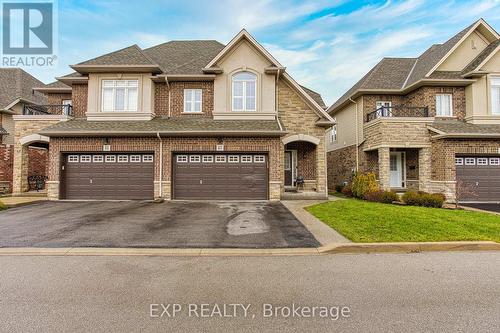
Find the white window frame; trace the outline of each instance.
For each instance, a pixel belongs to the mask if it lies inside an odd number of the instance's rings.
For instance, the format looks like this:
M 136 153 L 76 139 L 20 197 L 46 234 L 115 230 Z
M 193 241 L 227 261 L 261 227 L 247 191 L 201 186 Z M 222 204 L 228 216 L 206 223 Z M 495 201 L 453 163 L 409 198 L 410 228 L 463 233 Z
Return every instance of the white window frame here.
M 453 95 L 448 93 L 444 93 L 435 95 L 436 111 L 436 117 L 453 117 Z M 442 101 L 443 97 L 449 98 L 449 114 L 443 114 L 442 106 L 444 105 Z
M 265 163 L 265 155 L 255 155 L 254 158 L 254 163 Z
M 480 157 L 476 159 L 477 166 L 478 165 L 488 165 L 488 158 L 482 157 Z
M 489 159 L 489 164 L 492 166 L 496 166 L 500 165 L 500 157 L 494 157 Z
M 105 158 L 105 163 L 115 163 L 116 161 L 116 155 L 106 155 Z
M 228 158 L 228 163 L 239 163 L 239 155 L 229 155 Z
M 153 155 L 143 155 L 142 158 L 142 162 L 147 163 L 151 163 L 155 160 L 154 159 Z
M 215 155 L 215 163 L 226 163 L 226 155 Z
M 92 162 L 97 163 L 101 163 L 105 160 L 104 159 L 103 155 L 93 155 L 92 160 Z
M 500 76 L 491 76 L 490 79 L 490 97 L 491 111 L 492 115 L 495 115 L 500 116 Z M 495 96 L 497 99 L 498 97 L 498 101 L 494 101 Z M 497 92 L 493 91 L 497 90 Z
M 241 163 L 252 163 L 253 161 L 252 155 L 243 155 L 240 157 Z
M 336 143 L 338 139 L 338 128 L 337 124 L 336 124 L 332 126 L 330 130 L 330 143 Z
M 71 163 L 78 163 L 79 161 L 79 155 L 69 155 L 68 158 L 68 162 Z
M 80 163 L 90 163 L 92 160 L 91 155 L 80 155 Z
M 120 163 L 128 163 L 129 161 L 129 156 L 127 155 L 118 155 L 117 162 Z
M 203 155 L 202 158 L 202 162 L 205 163 L 213 163 L 214 159 L 213 155 Z
M 187 163 L 188 161 L 188 156 L 186 155 L 177 155 L 176 158 L 176 162 L 179 163 Z
M 455 158 L 455 165 L 463 165 L 464 163 L 464 159 L 460 157 L 456 157 L 458 158 Z
M 376 101 L 376 110 L 378 110 L 381 108 L 383 108 L 381 113 L 380 116 L 383 117 L 389 117 L 392 115 L 391 110 L 392 105 L 392 101 Z
M 257 90 L 258 92 L 257 85 L 258 81 L 257 75 L 251 72 L 247 71 L 241 71 L 232 75 L 231 80 L 231 102 L 233 111 L 248 111 L 252 112 L 257 110 Z M 247 108 L 247 83 L 253 82 L 255 87 L 254 98 L 254 109 Z M 235 93 L 234 95 L 235 87 L 235 82 L 242 82 L 242 96 L 237 96 L 238 98 L 242 97 L 242 108 L 238 110 L 235 106 Z M 251 74 L 254 78 L 253 80 L 247 79 L 239 79 L 236 77 L 240 74 Z
M 189 162 L 192 163 L 200 163 L 201 161 L 201 156 L 199 155 L 189 155 Z
M 203 93 L 202 89 L 184 89 L 184 112 L 187 113 L 202 113 L 202 107 Z M 188 97 L 187 91 L 191 92 L 191 99 L 188 101 L 187 97 Z M 196 101 L 196 92 L 199 92 L 199 95 L 200 99 Z M 199 104 L 199 110 L 197 111 L 195 106 L 197 105 L 195 104 Z M 188 103 L 189 101 L 190 107 L 191 108 L 188 108 Z
M 472 157 L 467 157 L 463 160 L 465 160 L 465 165 L 476 165 L 476 159 Z
M 141 155 L 130 155 L 129 160 L 132 163 L 140 163 L 142 159 L 141 160 Z
M 101 82 L 101 112 L 137 112 L 139 103 L 139 79 L 102 79 Z M 116 110 L 116 101 L 117 97 L 116 93 L 117 89 L 121 89 L 124 89 L 124 110 Z M 105 102 L 104 104 L 106 90 L 111 90 L 111 109 L 105 109 Z M 136 101 L 135 105 L 129 105 L 129 92 L 134 89 L 136 90 Z M 120 86 L 120 82 L 125 82 L 125 86 Z

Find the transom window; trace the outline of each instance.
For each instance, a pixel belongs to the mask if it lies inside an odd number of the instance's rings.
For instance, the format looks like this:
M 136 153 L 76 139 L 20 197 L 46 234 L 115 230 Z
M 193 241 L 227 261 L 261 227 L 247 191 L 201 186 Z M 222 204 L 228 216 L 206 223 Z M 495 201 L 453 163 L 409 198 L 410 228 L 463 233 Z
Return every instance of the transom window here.
M 114 155 L 106 155 L 105 158 L 105 162 L 108 163 L 115 163 L 116 161 L 116 156 Z
M 450 94 L 437 94 L 436 97 L 436 116 L 449 117 L 453 115 L 452 104 L 452 95 Z
M 242 155 L 241 158 L 241 162 L 244 163 L 251 163 L 252 161 L 253 160 L 251 155 Z
M 202 89 L 184 89 L 184 112 L 202 112 Z
M 130 158 L 130 162 L 136 163 L 141 162 L 141 156 L 139 155 L 131 155 Z
M 463 162 L 463 158 L 455 158 L 455 165 L 463 165 L 464 161 Z
M 99 163 L 103 162 L 104 158 L 102 155 L 94 155 L 93 158 L 93 162 L 95 162 Z
M 465 158 L 465 165 L 476 165 L 475 160 L 475 158 Z
M 265 156 L 263 155 L 255 155 L 254 158 L 254 163 L 264 163 L 265 161 Z
M 68 158 L 68 162 L 73 162 L 71 163 L 78 162 L 79 162 L 79 156 L 77 155 L 69 155 Z
M 188 156 L 186 155 L 178 155 L 177 158 L 176 157 L 178 163 L 184 163 L 188 162 Z
M 91 155 L 81 155 L 80 158 L 80 162 L 84 163 L 88 163 L 91 162 Z
M 226 161 L 226 156 L 224 155 L 216 155 L 215 158 L 215 162 L 218 163 L 225 163 Z
M 138 80 L 102 80 L 102 95 L 101 108 L 103 112 L 113 112 L 138 111 Z
M 239 156 L 237 155 L 229 155 L 228 158 L 228 162 L 231 163 L 239 163 Z
M 129 156 L 127 155 L 118 155 L 118 162 L 121 163 L 127 163 L 129 160 Z
M 232 75 L 232 111 L 256 111 L 256 92 L 257 76 L 250 72 L 240 72 Z
M 203 163 L 212 163 L 213 161 L 213 155 L 203 155 L 202 160 Z
M 500 76 L 496 76 L 498 77 L 491 77 L 491 106 L 492 114 L 496 115 L 500 115 Z
M 489 165 L 493 165 L 497 166 L 500 165 L 500 158 L 490 158 L 489 163 L 491 164 Z
M 198 163 L 202 160 L 201 159 L 200 155 L 190 155 L 189 158 L 189 162 L 194 163 Z
M 153 162 L 153 155 L 143 155 L 142 157 L 142 161 L 148 163 Z

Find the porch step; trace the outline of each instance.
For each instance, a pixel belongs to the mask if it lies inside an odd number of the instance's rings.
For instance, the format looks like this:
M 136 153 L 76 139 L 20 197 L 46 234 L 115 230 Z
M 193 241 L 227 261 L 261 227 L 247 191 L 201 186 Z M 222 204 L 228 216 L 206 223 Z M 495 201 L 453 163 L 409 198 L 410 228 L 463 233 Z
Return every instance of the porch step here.
M 328 197 L 325 193 L 321 193 L 310 191 L 312 192 L 286 192 L 282 194 L 281 199 L 284 200 L 321 200 L 325 199 L 325 201 Z
M 12 196 L 21 197 L 46 197 L 47 195 L 46 191 L 28 191 L 30 192 L 26 192 L 15 194 Z

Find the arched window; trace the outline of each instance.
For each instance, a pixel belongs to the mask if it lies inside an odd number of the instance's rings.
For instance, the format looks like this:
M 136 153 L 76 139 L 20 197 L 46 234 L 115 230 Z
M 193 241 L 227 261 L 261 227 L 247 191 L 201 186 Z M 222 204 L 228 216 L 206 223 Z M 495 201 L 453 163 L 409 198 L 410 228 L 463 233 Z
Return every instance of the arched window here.
M 257 76 L 250 72 L 238 72 L 232 76 L 232 111 L 256 111 L 256 90 Z

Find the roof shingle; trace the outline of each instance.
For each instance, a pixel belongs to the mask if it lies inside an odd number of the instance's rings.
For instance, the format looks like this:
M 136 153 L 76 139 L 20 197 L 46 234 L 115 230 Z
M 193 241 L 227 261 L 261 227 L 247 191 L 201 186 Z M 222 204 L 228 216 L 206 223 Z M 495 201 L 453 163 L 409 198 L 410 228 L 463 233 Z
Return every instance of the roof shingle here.
M 20 98 L 38 104 L 46 104 L 47 99 L 44 95 L 32 91 L 33 87 L 44 86 L 45 84 L 20 68 L 0 68 L 0 109 L 3 109 L 16 100 Z

